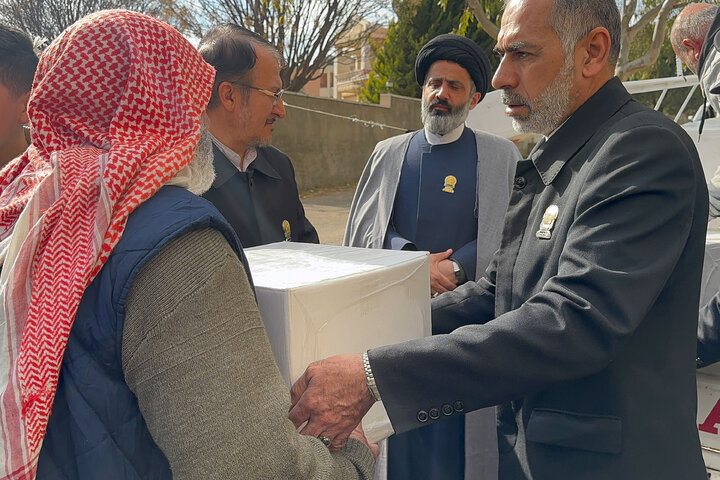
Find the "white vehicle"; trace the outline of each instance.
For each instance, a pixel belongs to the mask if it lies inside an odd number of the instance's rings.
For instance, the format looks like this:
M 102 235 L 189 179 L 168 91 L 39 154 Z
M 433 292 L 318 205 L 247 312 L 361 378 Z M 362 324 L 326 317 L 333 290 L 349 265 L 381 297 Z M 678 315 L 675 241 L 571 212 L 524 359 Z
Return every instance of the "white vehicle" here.
M 697 371 L 697 389 L 698 399 L 697 422 L 703 455 L 710 479 L 720 480 L 720 362 Z M 531 134 L 518 134 L 512 127 L 512 122 L 505 114 L 499 91 L 493 91 L 471 112 L 467 120 L 468 126 L 499 135 L 514 141 L 524 154 L 528 154 L 528 147 L 538 140 L 539 136 Z M 681 125 L 685 129 L 696 144 L 707 181 L 711 179 L 720 166 L 720 117 L 705 119 L 702 135 L 698 134 L 702 110 L 694 115 L 690 121 Z M 714 220 L 709 226 L 706 244 L 706 250 L 701 297 L 701 304 L 705 303 L 720 290 L 720 221 Z M 675 88 L 692 87 L 674 121 L 679 122 L 683 117 L 684 111 L 692 95 L 698 87 L 698 79 L 694 75 L 628 82 L 623 83 L 631 94 L 660 91 L 661 95 L 655 106 L 656 111 L 660 107 L 668 90 Z

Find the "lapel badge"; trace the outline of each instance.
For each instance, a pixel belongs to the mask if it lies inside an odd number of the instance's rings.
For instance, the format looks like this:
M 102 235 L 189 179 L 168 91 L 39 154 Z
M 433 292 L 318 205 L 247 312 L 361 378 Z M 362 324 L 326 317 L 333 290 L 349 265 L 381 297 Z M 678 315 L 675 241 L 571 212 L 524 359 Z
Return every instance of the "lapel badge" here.
M 559 211 L 558 205 L 550 205 L 546 210 L 542 218 L 542 221 L 539 229 L 536 233 L 536 237 L 540 239 L 551 239 L 551 231 L 557 218 Z
M 455 188 L 457 181 L 456 177 L 452 175 L 449 175 L 445 177 L 444 184 L 444 188 L 441 190 L 444 192 L 454 194 L 455 192 Z
M 285 241 L 291 241 L 291 231 L 290 224 L 288 220 L 283 220 L 282 223 L 282 228 L 284 233 Z

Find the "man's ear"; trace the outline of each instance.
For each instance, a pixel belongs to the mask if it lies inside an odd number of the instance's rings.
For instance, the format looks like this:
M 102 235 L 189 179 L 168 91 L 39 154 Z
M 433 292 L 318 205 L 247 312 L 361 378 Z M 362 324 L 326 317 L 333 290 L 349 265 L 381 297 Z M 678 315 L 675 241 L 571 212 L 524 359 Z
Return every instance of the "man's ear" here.
M 685 49 L 688 56 L 693 58 L 696 62 L 698 61 L 702 50 L 703 42 L 692 40 L 694 39 L 684 38 L 681 43 Z
M 582 75 L 587 78 L 594 77 L 604 70 L 609 68 L 608 61 L 611 45 L 610 33 L 603 27 L 597 27 L 592 30 L 582 39 L 578 43 L 575 54 L 580 53 L 582 60 L 581 69 L 582 67 Z
M 482 98 L 482 94 L 479 92 L 475 92 L 471 98 L 470 109 L 470 110 L 474 109 L 477 104 L 479 103 Z
M 233 111 L 242 104 L 241 92 L 235 88 L 232 83 L 226 81 L 220 83 L 218 86 L 218 95 L 219 103 L 226 111 Z
M 18 119 L 18 123 L 25 124 L 29 123 L 28 110 L 28 105 L 29 97 L 31 92 L 29 91 L 20 96 L 18 101 L 22 102 L 22 109 L 20 115 Z

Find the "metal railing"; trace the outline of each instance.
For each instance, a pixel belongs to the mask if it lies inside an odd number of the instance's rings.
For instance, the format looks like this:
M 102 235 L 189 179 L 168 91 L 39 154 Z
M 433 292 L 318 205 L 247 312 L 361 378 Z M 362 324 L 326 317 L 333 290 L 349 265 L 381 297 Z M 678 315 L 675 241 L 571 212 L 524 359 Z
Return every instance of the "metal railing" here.
M 655 110 L 659 110 L 666 95 L 669 90 L 679 88 L 692 87 L 673 120 L 676 122 L 680 119 L 692 96 L 699 85 L 699 81 L 697 75 L 689 75 L 687 76 L 682 76 L 623 82 L 629 93 L 633 94 L 660 91 L 662 92 L 654 108 Z

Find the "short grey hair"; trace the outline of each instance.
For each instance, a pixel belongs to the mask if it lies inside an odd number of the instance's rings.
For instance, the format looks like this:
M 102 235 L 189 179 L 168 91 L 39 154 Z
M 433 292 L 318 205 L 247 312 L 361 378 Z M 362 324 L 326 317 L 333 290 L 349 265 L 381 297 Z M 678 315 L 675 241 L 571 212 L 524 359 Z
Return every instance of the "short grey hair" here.
M 609 32 L 611 44 L 607 63 L 613 68 L 616 64 L 619 56 L 621 32 L 620 19 L 620 13 L 615 0 L 555 0 L 548 17 L 549 24 L 559 38 L 568 57 L 573 52 L 579 40 L 595 28 L 604 27 Z
M 719 5 L 711 5 L 691 15 L 684 15 L 677 19 L 673 25 L 671 33 L 671 43 L 675 51 L 682 51 L 682 43 L 683 39 L 691 39 L 697 41 L 702 41 L 704 40 L 715 17 L 720 9 Z

